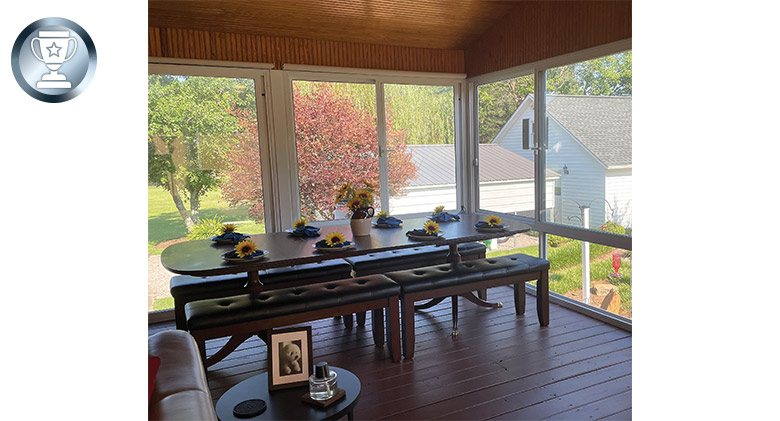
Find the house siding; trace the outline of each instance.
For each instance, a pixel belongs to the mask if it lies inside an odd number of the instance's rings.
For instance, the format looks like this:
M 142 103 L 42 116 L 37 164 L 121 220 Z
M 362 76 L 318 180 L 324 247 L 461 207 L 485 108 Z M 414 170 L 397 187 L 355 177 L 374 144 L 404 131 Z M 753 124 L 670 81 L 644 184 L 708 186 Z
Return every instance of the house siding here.
M 530 180 L 514 180 L 503 182 L 480 183 L 479 198 L 479 208 L 482 210 L 504 213 L 511 213 L 533 218 L 534 216 L 534 181 Z M 557 180 L 547 180 L 546 208 L 552 208 L 554 205 L 554 187 Z
M 390 215 L 399 215 L 422 212 L 432 212 L 436 206 L 443 205 L 445 209 L 452 210 L 457 209 L 456 189 L 454 184 L 450 185 L 438 186 L 409 187 L 404 190 L 406 194 L 402 196 L 390 197 L 389 201 L 390 211 Z
M 555 196 L 555 208 L 547 218 L 548 221 L 570 225 L 582 226 L 580 205 L 590 205 L 589 227 L 597 227 L 604 223 L 605 202 L 599 199 L 605 199 L 605 170 L 603 164 L 599 161 L 577 141 L 554 119 L 549 118 L 548 130 L 547 169 L 560 173 L 560 194 Z M 519 117 L 514 125 L 496 140 L 497 144 L 530 160 L 534 160 L 533 151 L 522 149 L 522 120 L 527 118 L 533 121 L 533 107 L 529 107 Z M 547 183 L 547 191 L 556 190 Z M 563 165 L 567 167 L 569 174 L 564 174 Z
M 606 173 L 606 197 L 613 209 L 614 213 L 614 220 L 625 227 L 632 227 L 632 171 L 629 167 L 624 169 L 609 169 Z M 608 220 L 612 220 L 613 216 L 608 208 L 604 217 Z

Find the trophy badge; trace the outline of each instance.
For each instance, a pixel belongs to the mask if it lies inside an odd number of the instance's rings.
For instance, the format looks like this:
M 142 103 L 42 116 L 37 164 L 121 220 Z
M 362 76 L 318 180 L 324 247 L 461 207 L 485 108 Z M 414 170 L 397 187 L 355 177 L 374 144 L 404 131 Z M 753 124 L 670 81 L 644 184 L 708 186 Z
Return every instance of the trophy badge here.
M 37 20 L 23 29 L 14 43 L 11 56 L 11 65 L 15 79 L 19 85 L 28 95 L 43 102 L 56 103 L 67 101 L 74 98 L 84 91 L 93 77 L 96 68 L 97 58 L 95 46 L 89 34 L 78 24 L 65 18 L 51 17 Z
M 78 45 L 76 38 L 70 36 L 70 31 L 39 31 L 38 36 L 33 38 L 31 42 L 32 51 L 36 59 L 44 63 L 49 68 L 50 73 L 43 75 L 41 80 L 36 83 L 36 88 L 71 88 L 71 82 L 67 81 L 66 75 L 58 72 L 63 63 L 71 59 L 76 52 Z M 38 56 L 35 46 L 38 40 L 38 49 L 42 55 Z M 72 40 L 72 47 L 70 55 L 66 55 Z

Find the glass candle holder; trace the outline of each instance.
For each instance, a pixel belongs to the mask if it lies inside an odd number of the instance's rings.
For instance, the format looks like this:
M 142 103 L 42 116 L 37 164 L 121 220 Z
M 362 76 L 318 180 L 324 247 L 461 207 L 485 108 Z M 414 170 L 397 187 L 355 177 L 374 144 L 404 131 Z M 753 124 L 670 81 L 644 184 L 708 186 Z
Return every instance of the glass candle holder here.
M 329 370 L 328 363 L 326 362 L 321 362 L 316 364 L 315 368 L 315 372 L 309 379 L 310 393 L 310 397 L 315 400 L 327 400 L 334 396 L 337 390 L 337 372 Z

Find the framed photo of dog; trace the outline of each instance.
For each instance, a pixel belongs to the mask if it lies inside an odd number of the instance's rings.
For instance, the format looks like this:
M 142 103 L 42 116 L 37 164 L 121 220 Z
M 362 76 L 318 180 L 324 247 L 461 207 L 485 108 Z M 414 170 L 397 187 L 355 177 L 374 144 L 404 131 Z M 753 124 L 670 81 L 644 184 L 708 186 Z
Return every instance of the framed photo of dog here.
M 271 330 L 269 333 L 268 342 L 268 385 L 269 391 L 300 386 L 308 385 L 308 381 L 313 371 L 312 342 L 312 332 L 310 326 Z

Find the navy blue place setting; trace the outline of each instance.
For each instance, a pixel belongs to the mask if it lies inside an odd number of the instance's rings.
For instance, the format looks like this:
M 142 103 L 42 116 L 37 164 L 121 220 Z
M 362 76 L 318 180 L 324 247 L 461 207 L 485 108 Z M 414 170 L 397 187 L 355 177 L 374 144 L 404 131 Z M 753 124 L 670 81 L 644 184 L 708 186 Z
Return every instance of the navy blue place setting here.
M 399 219 L 392 216 L 380 214 L 377 218 L 374 227 L 379 228 L 399 228 L 403 223 L 403 221 Z

